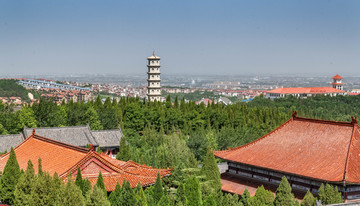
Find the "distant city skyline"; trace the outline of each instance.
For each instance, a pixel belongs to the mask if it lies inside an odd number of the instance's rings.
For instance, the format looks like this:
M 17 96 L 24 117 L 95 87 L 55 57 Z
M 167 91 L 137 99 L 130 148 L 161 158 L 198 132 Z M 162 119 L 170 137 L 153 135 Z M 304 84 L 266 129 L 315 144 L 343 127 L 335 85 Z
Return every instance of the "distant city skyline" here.
M 179 74 L 214 75 L 279 74 L 303 74 L 308 73 L 330 75 L 341 74 L 345 76 L 360 75 L 360 1 L 352 0 L 344 1 L 340 0 L 318 1 L 307 0 L 251 1 L 110 1 L 81 0 L 75 1 L 61 0 L 50 1 L 2 0 L 0 6 L 0 75 L 23 74 L 31 75 L 52 74 L 142 74 L 146 75 L 146 57 L 151 56 L 153 51 L 162 58 L 162 74 L 167 75 Z

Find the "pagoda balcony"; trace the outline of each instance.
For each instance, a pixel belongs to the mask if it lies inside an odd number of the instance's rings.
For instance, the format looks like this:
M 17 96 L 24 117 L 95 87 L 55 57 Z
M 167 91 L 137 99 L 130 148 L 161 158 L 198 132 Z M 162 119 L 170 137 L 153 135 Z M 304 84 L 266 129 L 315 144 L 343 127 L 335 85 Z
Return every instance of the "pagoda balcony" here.
M 154 75 L 159 75 L 162 73 L 159 71 L 149 71 L 151 72 L 147 72 L 147 74 Z
M 157 79 L 153 78 L 150 78 L 146 80 L 149 82 L 159 82 L 162 80 L 159 78 L 155 78 Z
M 147 64 L 147 67 L 160 67 L 162 65 L 158 64 Z
M 154 85 L 150 86 L 148 86 L 148 89 L 160 89 L 162 87 L 159 85 L 160 86 Z

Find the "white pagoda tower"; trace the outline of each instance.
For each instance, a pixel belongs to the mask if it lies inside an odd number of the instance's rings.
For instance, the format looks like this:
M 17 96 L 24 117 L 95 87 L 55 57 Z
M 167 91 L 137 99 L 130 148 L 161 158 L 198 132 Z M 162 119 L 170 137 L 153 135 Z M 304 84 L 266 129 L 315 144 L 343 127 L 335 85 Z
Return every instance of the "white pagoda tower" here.
M 148 80 L 147 78 L 148 84 L 148 91 L 147 93 L 149 101 L 161 101 L 161 86 L 160 81 L 161 83 L 160 74 L 160 57 L 156 56 L 154 51 L 153 54 L 153 55 L 147 58 L 148 62 L 147 66 L 148 68 L 148 73 L 147 71 L 148 76 Z

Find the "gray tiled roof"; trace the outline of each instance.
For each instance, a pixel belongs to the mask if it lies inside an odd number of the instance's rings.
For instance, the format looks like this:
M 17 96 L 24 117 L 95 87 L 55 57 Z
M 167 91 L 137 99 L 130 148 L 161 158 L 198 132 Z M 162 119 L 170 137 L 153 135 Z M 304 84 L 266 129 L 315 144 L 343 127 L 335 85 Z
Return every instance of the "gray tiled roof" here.
M 119 147 L 120 141 L 123 135 L 120 129 L 116 129 L 118 130 L 111 130 L 93 131 L 91 132 L 96 142 L 98 142 L 100 148 L 101 147 Z
M 94 146 L 98 146 L 98 144 L 95 140 L 92 135 L 89 127 L 87 126 L 74 126 L 72 127 L 62 127 L 40 128 L 35 128 L 35 131 L 37 135 L 49 138 L 58 141 L 76 146 L 85 147 L 86 145 L 93 144 Z M 33 128 L 24 128 L 24 135 L 26 138 L 32 134 Z
M 0 152 L 5 152 L 5 151 L 9 152 L 12 146 L 14 148 L 21 143 L 24 139 L 23 135 L 20 133 L 21 134 L 4 135 L 0 135 Z

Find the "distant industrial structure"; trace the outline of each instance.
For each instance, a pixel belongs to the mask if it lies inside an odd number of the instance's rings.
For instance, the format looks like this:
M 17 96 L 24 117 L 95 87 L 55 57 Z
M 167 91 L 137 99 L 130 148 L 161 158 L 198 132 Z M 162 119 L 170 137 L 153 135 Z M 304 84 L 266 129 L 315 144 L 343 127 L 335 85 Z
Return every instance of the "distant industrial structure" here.
M 154 51 L 153 54 L 153 55 L 147 58 L 148 62 L 148 70 L 147 75 L 148 73 L 148 80 L 147 78 L 148 84 L 148 91 L 147 93 L 149 102 L 150 101 L 161 101 L 161 86 L 160 81 L 161 83 L 160 72 L 160 57 L 156 56 Z
M 42 89 L 51 89 L 70 90 L 91 91 L 91 89 L 90 88 L 86 88 L 69 85 L 64 84 L 60 84 L 50 80 L 41 80 L 35 79 L 37 80 L 32 79 L 28 79 L 26 80 L 20 80 L 18 83 L 28 89 L 37 89 L 35 90 Z
M 282 98 L 290 95 L 295 97 L 304 98 L 305 98 L 318 95 L 331 95 L 329 96 L 345 95 L 346 93 L 343 89 L 342 77 L 339 75 L 337 75 L 332 78 L 333 80 L 332 87 L 299 87 L 283 88 L 279 88 L 271 90 L 266 92 L 266 98 L 274 99 L 277 98 Z

